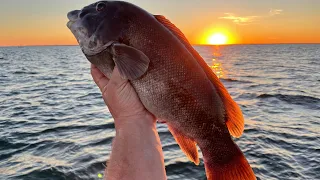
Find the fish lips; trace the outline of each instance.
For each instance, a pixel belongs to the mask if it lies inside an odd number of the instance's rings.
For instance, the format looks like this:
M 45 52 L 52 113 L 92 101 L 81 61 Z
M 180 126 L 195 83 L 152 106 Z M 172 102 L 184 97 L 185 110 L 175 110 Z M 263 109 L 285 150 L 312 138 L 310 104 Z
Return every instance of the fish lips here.
M 81 39 L 79 38 L 85 38 L 85 37 L 89 38 L 88 30 L 81 24 L 83 24 L 81 18 L 80 19 L 78 15 L 80 12 L 79 10 L 75 10 L 68 13 L 67 16 L 69 20 L 67 24 L 67 26 L 71 31 L 74 35 L 78 41 L 78 43 Z
M 67 18 L 71 21 L 77 21 L 79 18 L 79 13 L 82 11 L 78 10 L 73 10 L 75 11 L 72 11 L 67 14 Z
M 89 35 L 88 32 L 85 27 L 82 26 L 82 23 L 80 19 L 76 20 L 78 21 L 72 21 L 70 20 L 67 24 L 68 28 L 71 30 L 78 42 L 84 54 L 91 56 L 98 54 L 105 50 L 114 44 L 117 41 L 110 41 L 106 43 L 104 43 L 100 40 L 98 38 L 95 34 L 94 32 L 93 35 Z
M 108 34 L 104 33 L 110 31 L 105 31 L 106 26 L 105 20 L 105 16 L 100 15 L 93 11 L 81 14 L 85 10 L 76 10 L 68 12 L 67 16 L 69 20 L 67 26 L 71 31 L 77 40 L 83 52 L 87 55 L 95 55 L 105 50 L 117 41 L 117 35 L 108 35 L 111 37 L 107 38 Z
M 67 16 L 69 20 L 67 24 L 67 26 L 71 31 L 75 37 L 79 44 L 85 54 L 89 55 L 93 55 L 101 51 L 101 49 L 104 49 L 105 45 L 104 45 L 100 42 L 95 34 L 96 29 L 91 32 L 89 32 L 85 25 L 85 20 L 79 17 L 78 15 L 80 11 L 76 10 L 74 11 L 69 12 Z

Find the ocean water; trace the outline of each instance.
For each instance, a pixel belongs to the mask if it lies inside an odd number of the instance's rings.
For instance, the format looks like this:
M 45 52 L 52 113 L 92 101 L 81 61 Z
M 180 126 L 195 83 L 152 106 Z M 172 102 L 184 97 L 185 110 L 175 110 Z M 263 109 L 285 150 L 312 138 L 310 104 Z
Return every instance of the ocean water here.
M 98 174 L 104 172 L 105 163 L 110 154 L 112 140 L 115 134 L 113 120 L 90 76 L 89 63 L 77 46 L 63 46 L 59 47 L 16 47 L 0 48 L 0 180 L 36 180 L 44 179 L 49 180 L 98 179 Z M 230 46 L 199 46 L 195 47 L 220 78 L 236 102 L 240 105 L 245 117 L 245 130 L 243 136 L 235 140 L 248 159 L 258 179 L 274 180 L 279 179 L 287 180 L 296 179 L 320 179 L 320 45 L 234 45 Z M 169 180 L 191 180 L 206 179 L 203 163 L 197 166 L 189 162 L 177 145 L 165 125 L 159 123 L 158 128 L 163 147 L 167 174 Z

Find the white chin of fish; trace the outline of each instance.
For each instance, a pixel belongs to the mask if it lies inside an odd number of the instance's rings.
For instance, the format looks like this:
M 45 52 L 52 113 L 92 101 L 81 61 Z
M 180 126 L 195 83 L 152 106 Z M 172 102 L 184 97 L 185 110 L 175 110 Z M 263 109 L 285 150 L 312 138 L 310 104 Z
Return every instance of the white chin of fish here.
M 94 34 L 90 36 L 89 37 L 87 29 L 82 26 L 80 21 L 70 21 L 67 23 L 67 27 L 71 30 L 78 42 L 81 48 L 86 55 L 95 55 L 103 51 L 114 42 L 108 42 L 107 44 L 103 44 L 102 41 L 99 41 L 96 36 L 95 34 Z

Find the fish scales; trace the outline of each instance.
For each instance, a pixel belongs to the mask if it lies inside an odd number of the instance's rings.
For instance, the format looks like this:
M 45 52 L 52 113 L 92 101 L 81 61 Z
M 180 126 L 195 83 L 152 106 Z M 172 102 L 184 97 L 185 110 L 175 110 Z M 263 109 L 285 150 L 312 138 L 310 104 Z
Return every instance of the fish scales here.
M 200 147 L 203 155 L 207 178 L 211 180 L 216 179 L 236 179 L 247 180 L 256 179 L 252 169 L 238 146 L 233 141 L 231 136 L 238 137 L 242 134 L 244 127 L 243 117 L 240 108 L 233 100 L 221 82 L 191 45 L 183 34 L 176 26 L 163 16 L 153 15 L 142 9 L 130 3 L 118 1 L 102 1 L 87 6 L 81 10 L 73 11 L 67 14 L 69 19 L 68 26 L 75 36 L 88 60 L 99 68 L 109 78 L 115 65 L 118 67 L 121 76 L 130 80 L 144 106 L 160 120 L 167 123 L 169 129 L 182 150 L 191 161 L 198 165 L 199 159 L 196 144 Z

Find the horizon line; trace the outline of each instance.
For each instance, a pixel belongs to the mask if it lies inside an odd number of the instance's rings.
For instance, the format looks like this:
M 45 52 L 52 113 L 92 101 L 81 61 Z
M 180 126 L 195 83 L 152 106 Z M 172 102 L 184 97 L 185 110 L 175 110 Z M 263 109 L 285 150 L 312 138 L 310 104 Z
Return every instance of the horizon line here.
M 216 44 L 218 45 L 212 44 L 190 44 L 193 46 L 224 46 L 241 45 L 281 45 L 298 44 L 320 44 L 320 42 L 316 42 L 318 43 L 242 43 L 236 44 L 238 43 L 232 44 Z M 51 44 L 46 44 L 42 45 L 0 45 L 0 47 L 33 47 L 50 46 L 80 46 L 77 44 Z

